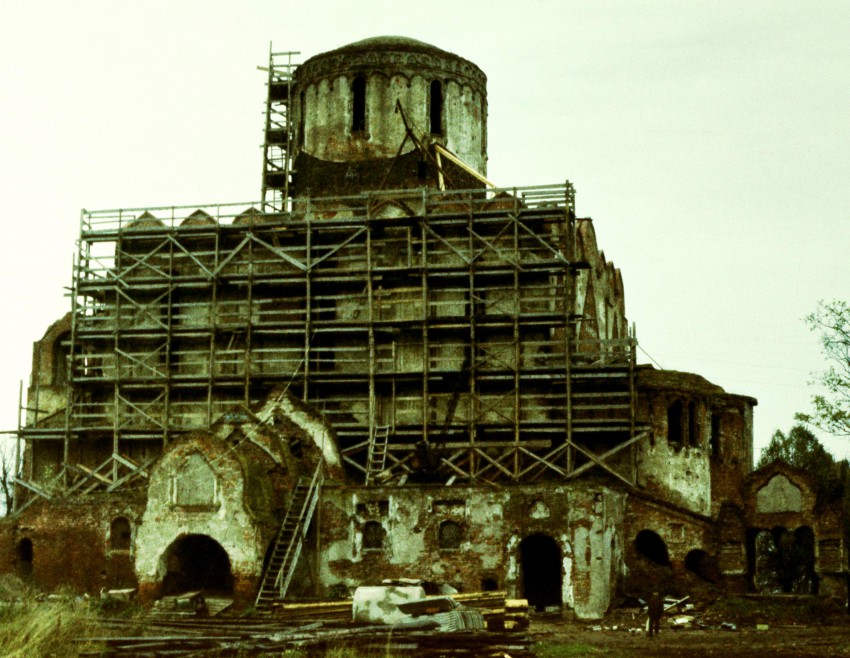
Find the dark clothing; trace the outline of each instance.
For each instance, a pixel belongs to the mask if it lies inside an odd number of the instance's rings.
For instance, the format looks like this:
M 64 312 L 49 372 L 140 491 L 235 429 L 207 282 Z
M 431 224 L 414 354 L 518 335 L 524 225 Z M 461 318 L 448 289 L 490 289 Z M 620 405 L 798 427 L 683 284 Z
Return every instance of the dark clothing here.
M 654 595 L 650 599 L 648 603 L 649 630 L 648 633 L 650 637 L 660 632 L 660 621 L 664 611 L 664 604 L 663 600 L 660 596 Z

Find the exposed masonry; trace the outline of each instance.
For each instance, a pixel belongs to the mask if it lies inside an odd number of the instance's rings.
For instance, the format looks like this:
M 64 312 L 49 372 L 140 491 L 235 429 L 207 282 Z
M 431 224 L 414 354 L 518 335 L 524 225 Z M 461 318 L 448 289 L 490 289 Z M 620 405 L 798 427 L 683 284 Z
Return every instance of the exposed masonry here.
M 493 189 L 487 179 L 486 77 L 473 63 L 429 45 L 395 36 L 352 44 L 297 65 L 289 53 L 270 55 L 262 191 L 257 204 L 84 212 L 73 283 L 72 309 L 37 341 L 19 450 L 21 468 L 14 515 L 0 524 L 0 563 L 46 588 L 67 585 L 93 593 L 103 587 L 138 587 L 146 600 L 184 587 L 229 590 L 241 604 L 267 605 L 275 597 L 331 597 L 386 578 L 420 578 L 470 590 L 504 589 L 538 608 L 556 607 L 582 618 L 599 618 L 619 592 L 645 597 L 651 587 L 688 594 L 706 582 L 741 592 L 772 582 L 761 556 L 773 540 L 811 548 L 801 586 L 846 599 L 847 552 L 841 512 L 817 501 L 807 475 L 778 463 L 752 473 L 752 398 L 728 393 L 699 376 L 635 365 L 635 336 L 626 319 L 622 275 L 599 249 L 592 220 L 576 217 L 572 185 Z

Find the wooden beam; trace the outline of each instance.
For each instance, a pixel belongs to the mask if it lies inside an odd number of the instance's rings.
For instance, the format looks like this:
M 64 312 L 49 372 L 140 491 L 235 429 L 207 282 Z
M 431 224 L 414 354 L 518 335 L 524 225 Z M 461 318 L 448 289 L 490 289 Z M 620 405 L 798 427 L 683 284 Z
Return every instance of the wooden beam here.
M 588 462 L 570 472 L 565 476 L 569 479 L 576 477 L 583 472 L 597 465 L 624 482 L 630 486 L 635 486 L 634 482 L 623 476 L 612 468 L 605 464 L 603 460 L 607 459 L 618 452 L 640 440 L 646 436 L 648 432 L 643 432 L 622 443 L 601 455 L 597 455 L 577 444 L 569 442 L 574 448 L 592 460 L 593 463 Z

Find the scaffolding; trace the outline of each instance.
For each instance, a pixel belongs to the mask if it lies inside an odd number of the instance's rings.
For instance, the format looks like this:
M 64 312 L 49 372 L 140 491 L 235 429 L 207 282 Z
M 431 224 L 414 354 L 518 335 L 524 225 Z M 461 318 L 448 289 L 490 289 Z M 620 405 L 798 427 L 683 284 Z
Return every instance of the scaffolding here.
M 262 195 L 260 207 L 267 212 L 282 212 L 288 209 L 289 190 L 291 181 L 293 155 L 292 151 L 294 134 L 291 122 L 292 106 L 293 74 L 297 64 L 293 59 L 299 52 L 274 52 L 270 50 L 269 56 L 263 152 Z
M 82 493 L 116 489 L 144 475 L 166 443 L 187 432 L 206 429 L 262 402 L 271 390 L 282 387 L 319 409 L 335 432 L 348 474 L 357 482 L 380 485 L 419 481 L 519 482 L 546 477 L 569 479 L 597 466 L 630 485 L 635 481 L 630 447 L 643 435 L 635 423 L 634 335 L 617 340 L 577 340 L 575 328 L 575 224 L 573 187 L 565 185 L 470 191 L 403 190 L 329 199 L 306 199 L 290 212 L 263 212 L 264 203 L 83 212 L 75 266 L 65 422 L 23 427 L 18 434 L 31 445 L 48 441 L 61 456 L 61 487 Z M 24 487 L 37 495 L 49 497 L 35 478 L 22 477 Z

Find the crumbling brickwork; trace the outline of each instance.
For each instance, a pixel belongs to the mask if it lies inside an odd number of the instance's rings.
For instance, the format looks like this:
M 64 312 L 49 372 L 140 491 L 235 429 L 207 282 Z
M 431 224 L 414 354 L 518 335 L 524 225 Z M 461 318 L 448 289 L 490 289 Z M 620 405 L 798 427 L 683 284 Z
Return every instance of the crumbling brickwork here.
M 622 569 L 624 496 L 607 488 L 544 485 L 495 490 L 465 487 L 341 488 L 325 489 L 319 529 L 322 545 L 320 575 L 325 587 L 336 590 L 361 583 L 378 584 L 384 578 L 416 577 L 435 582 L 445 582 L 465 592 L 486 589 L 506 589 L 511 596 L 526 596 L 535 601 L 536 592 L 526 590 L 524 572 L 540 561 L 548 579 L 562 583 L 557 600 L 566 602 L 581 618 L 599 618 L 607 609 Z M 376 543 L 371 540 L 371 524 L 379 523 L 381 540 Z M 544 547 L 550 542 L 557 558 L 549 565 Z M 456 528 L 457 542 L 447 529 Z
M 410 39 L 385 36 L 310 58 L 300 69 L 270 61 L 262 197 L 255 205 L 84 212 L 74 276 L 73 312 L 52 326 L 35 346 L 27 425 L 21 432 L 23 467 L 15 517 L 0 527 L 0 559 L 46 588 L 67 584 L 82 590 L 138 584 L 143 599 L 189 587 L 230 591 L 240 604 L 283 596 L 329 596 L 386 578 L 422 578 L 469 590 L 504 589 L 542 608 L 569 609 L 582 619 L 602 616 L 619 588 L 637 592 L 658 576 L 672 592 L 697 578 L 741 590 L 753 574 L 747 539 L 752 520 L 752 398 L 733 395 L 695 375 L 635 366 L 635 337 L 626 320 L 623 277 L 598 246 L 593 221 L 576 217 L 572 185 L 493 189 L 487 178 L 486 78 L 477 66 L 454 54 Z M 845 546 L 834 542 L 838 518 L 824 513 L 814 529 L 824 586 L 837 592 Z

